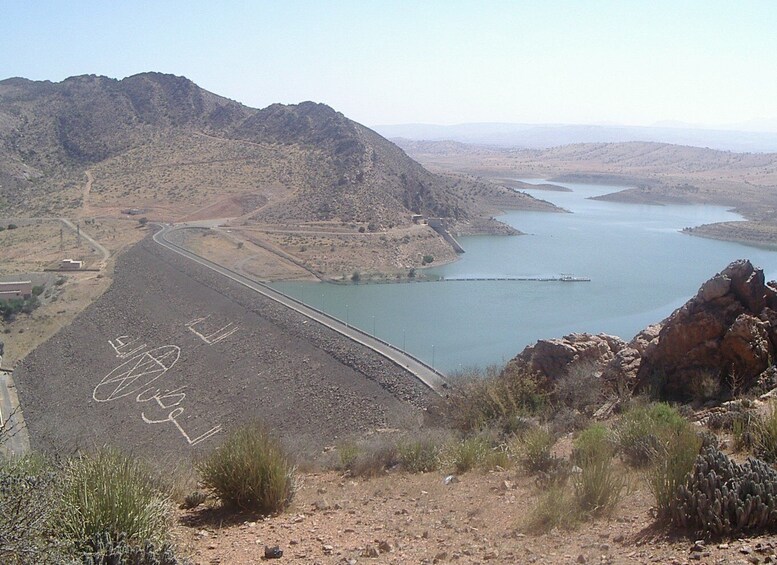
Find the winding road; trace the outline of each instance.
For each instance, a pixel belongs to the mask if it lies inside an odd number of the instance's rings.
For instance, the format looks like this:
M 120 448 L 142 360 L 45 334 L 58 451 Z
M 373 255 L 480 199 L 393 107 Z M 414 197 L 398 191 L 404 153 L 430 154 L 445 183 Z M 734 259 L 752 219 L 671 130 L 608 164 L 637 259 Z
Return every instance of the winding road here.
M 325 313 L 308 306 L 293 298 L 273 289 L 267 285 L 253 280 L 241 274 L 210 261 L 170 241 L 167 236 L 171 231 L 188 228 L 184 227 L 177 227 L 167 224 L 158 224 L 162 227 L 152 236 L 155 242 L 172 251 L 220 274 L 323 325 L 376 352 L 410 373 L 436 393 L 442 394 L 447 385 L 443 374 L 416 358 L 385 342 Z

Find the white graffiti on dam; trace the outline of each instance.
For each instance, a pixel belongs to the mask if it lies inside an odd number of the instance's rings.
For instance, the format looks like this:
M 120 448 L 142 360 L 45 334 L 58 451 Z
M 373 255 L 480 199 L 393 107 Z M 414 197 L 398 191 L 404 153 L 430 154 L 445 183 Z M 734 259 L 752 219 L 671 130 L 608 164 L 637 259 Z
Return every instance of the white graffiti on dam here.
M 195 437 L 189 435 L 179 421 L 185 410 L 181 405 L 186 397 L 185 386 L 174 389 L 161 390 L 152 384 L 159 381 L 180 359 L 180 348 L 175 345 L 165 345 L 140 353 L 147 345 L 134 345 L 138 340 L 127 341 L 128 336 L 124 335 L 108 341 L 119 359 L 135 354 L 105 376 L 93 389 L 93 399 L 98 402 L 108 402 L 124 398 L 136 393 L 135 402 L 143 404 L 151 403 L 152 408 L 141 411 L 141 418 L 147 424 L 159 424 L 170 422 L 175 426 L 190 446 L 196 445 L 223 430 L 221 425 L 215 426 L 206 432 Z M 147 415 L 151 411 L 160 409 L 169 411 L 162 419 Z
M 180 348 L 174 345 L 167 345 L 144 352 L 131 358 L 120 365 L 103 378 L 93 391 L 93 399 L 99 402 L 106 402 L 130 395 L 147 386 L 162 376 L 178 361 L 180 354 Z
M 185 409 L 179 406 L 184 400 L 186 395 L 182 392 L 185 387 L 181 387 L 173 390 L 165 390 L 163 394 L 157 388 L 152 396 L 146 397 L 148 393 L 153 390 L 150 388 L 140 393 L 135 399 L 138 403 L 155 401 L 158 406 L 164 410 L 175 408 L 169 412 L 165 418 L 159 419 L 151 419 L 147 417 L 145 411 L 141 412 L 141 417 L 146 424 L 156 424 L 168 422 L 172 422 L 190 445 L 195 445 L 207 439 L 222 430 L 222 425 L 215 426 L 206 432 L 195 438 L 191 438 L 177 420 L 178 417 L 183 414 Z
M 208 324 L 207 321 L 210 315 L 204 317 L 195 319 L 187 323 L 186 327 L 201 339 L 208 345 L 213 345 L 225 339 L 235 333 L 240 327 L 232 322 L 230 322 L 218 329 L 213 330 L 213 324 Z
M 109 343 L 114 350 L 117 358 L 124 359 L 130 357 L 146 348 L 146 344 L 142 344 L 131 349 L 129 349 L 133 344 L 139 341 L 139 337 L 133 340 L 125 341 L 130 337 L 126 335 L 119 336 L 113 340 L 109 340 Z

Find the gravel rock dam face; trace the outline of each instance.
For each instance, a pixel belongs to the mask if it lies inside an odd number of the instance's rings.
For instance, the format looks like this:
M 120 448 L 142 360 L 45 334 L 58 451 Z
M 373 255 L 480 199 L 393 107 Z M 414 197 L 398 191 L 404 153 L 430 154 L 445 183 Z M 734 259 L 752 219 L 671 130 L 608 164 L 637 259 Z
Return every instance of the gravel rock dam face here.
M 173 462 L 215 448 L 230 429 L 259 418 L 294 451 L 318 452 L 329 443 L 382 428 L 419 428 L 431 393 L 409 373 L 370 350 L 234 282 L 165 249 L 147 238 L 119 258 L 112 287 L 70 324 L 28 356 L 13 374 L 33 448 L 62 454 L 109 444 L 165 462 Z

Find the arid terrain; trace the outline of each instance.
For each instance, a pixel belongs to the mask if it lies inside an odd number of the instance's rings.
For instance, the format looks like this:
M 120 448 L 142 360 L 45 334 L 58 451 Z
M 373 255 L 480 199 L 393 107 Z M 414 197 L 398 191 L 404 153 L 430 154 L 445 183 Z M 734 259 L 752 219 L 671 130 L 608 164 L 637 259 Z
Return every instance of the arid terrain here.
M 492 217 L 503 209 L 557 210 L 553 205 L 500 185 L 459 173 L 431 174 L 395 145 L 323 104 L 273 105 L 259 111 L 207 92 L 183 77 L 146 72 L 120 81 L 94 76 L 73 77 L 59 83 L 9 79 L 0 82 L 0 213 L 29 217 L 69 216 L 84 219 L 141 219 L 172 222 L 230 219 L 230 225 L 249 229 L 261 247 L 279 249 L 320 276 L 339 280 L 360 269 L 384 279 L 421 266 L 422 257 L 429 254 L 444 262 L 453 259 L 452 248 L 432 229 L 416 227 L 422 217 L 440 218 L 449 229 L 463 233 L 514 233 Z M 318 240 L 303 244 L 314 232 L 322 232 Z M 408 245 L 405 238 L 428 241 Z M 398 241 L 397 252 L 385 249 Z
M 693 552 L 694 539 L 669 534 L 654 525 L 652 496 L 639 473 L 630 476 L 630 489 L 612 517 L 587 523 L 575 530 L 555 529 L 547 533 L 526 533 L 525 519 L 542 494 L 533 477 L 521 469 L 487 472 L 476 470 L 457 477 L 456 481 L 445 485 L 446 473 L 435 472 L 416 475 L 397 472 L 371 479 L 351 478 L 335 472 L 303 473 L 295 501 L 283 516 L 264 518 L 244 513 L 226 515 L 215 507 L 177 512 L 175 532 L 177 542 L 197 565 L 220 564 L 248 565 L 263 562 L 265 546 L 281 548 L 284 553 L 279 562 L 306 564 L 383 563 L 433 563 L 638 564 L 746 564 L 774 562 L 777 545 L 776 536 L 757 536 L 746 539 L 709 541 Z
M 587 182 L 634 187 L 599 198 L 627 202 L 649 203 L 714 204 L 729 206 L 748 220 L 738 225 L 715 225 L 689 231 L 696 235 L 772 246 L 777 225 L 777 154 L 761 153 L 736 153 L 693 147 L 646 142 L 579 144 L 536 150 L 499 148 L 468 145 L 454 142 L 434 142 L 395 140 L 413 157 L 434 171 L 457 171 L 520 188 L 522 184 L 515 179 L 542 178 L 552 181 Z
M 193 509 L 176 511 L 173 536 L 183 554 L 202 564 L 262 562 L 265 546 L 279 546 L 289 563 L 771 563 L 777 561 L 777 537 L 709 538 L 702 543 L 656 524 L 656 504 L 645 473 L 610 451 L 607 466 L 625 478 L 623 497 L 608 513 L 595 506 L 572 530 L 550 524 L 541 534 L 527 526 L 529 517 L 546 495 L 556 463 L 572 484 L 583 472 L 572 460 L 581 429 L 596 420 L 615 428 L 628 408 L 630 391 L 649 388 L 657 370 L 673 378 L 652 392 L 694 404 L 681 409 L 698 432 L 711 407 L 747 389 L 772 386 L 777 294 L 745 263 L 710 280 L 684 310 L 626 343 L 611 336 L 576 335 L 526 348 L 495 380 L 483 380 L 483 401 L 456 404 L 456 386 L 440 398 L 402 366 L 312 320 L 156 244 L 149 236 L 162 222 L 179 224 L 170 237 L 189 250 L 256 280 L 326 280 L 350 283 L 401 281 L 423 277 L 423 269 L 457 259 L 449 234 L 516 233 L 493 218 L 507 208 L 562 213 L 553 205 L 525 194 L 520 178 L 548 178 L 544 191 L 563 190 L 552 182 L 575 181 L 634 186 L 605 198 L 644 203 L 722 204 L 736 209 L 749 221 L 694 228 L 695 234 L 773 246 L 777 240 L 777 158 L 651 143 L 583 144 L 544 150 L 510 150 L 442 142 L 399 142 L 404 150 L 325 105 L 307 102 L 255 110 L 208 92 L 182 77 L 147 72 L 119 81 L 92 75 L 54 83 L 12 79 L 0 81 L 0 212 L 8 217 L 0 237 L 2 279 L 29 278 L 43 287 L 40 308 L 3 323 L 4 367 L 11 367 L 33 449 L 62 456 L 114 444 L 172 475 L 181 493 L 198 488 L 192 467 L 245 421 L 261 418 L 299 462 L 296 498 L 284 513 L 264 517 L 221 508 L 213 498 Z M 363 477 L 343 463 L 353 445 L 393 446 L 429 435 L 448 450 L 464 444 L 481 433 L 502 464 L 458 471 L 448 451 L 435 471 L 413 473 L 395 461 Z M 520 464 L 528 430 L 540 430 L 554 441 L 546 472 Z M 724 451 L 743 461 L 745 450 L 731 428 L 715 430 Z M 596 377 L 579 383 L 571 401 L 562 400 L 557 375 Z M 66 273 L 47 270 L 65 258 L 83 260 L 88 270 Z M 768 401 L 750 399 L 740 413 L 770 414 Z M 456 426 L 475 407 L 485 411 L 468 429 Z M 591 392 L 590 405 L 576 402 Z
M 41 305 L 30 316 L 22 315 L 12 324 L 0 322 L 4 332 L 5 351 L 3 367 L 12 367 L 35 348 L 71 322 L 77 314 L 98 298 L 112 284 L 114 257 L 148 234 L 134 221 L 107 219 L 81 224 L 85 232 L 94 235 L 111 254 L 111 258 L 101 271 L 73 272 L 43 272 L 47 268 L 55 267 L 62 258 L 83 260 L 86 266 L 99 267 L 101 257 L 84 238 L 79 244 L 77 233 L 57 220 L 36 220 L 15 219 L 1 221 L 0 226 L 14 222 L 18 228 L 0 232 L 0 277 L 4 280 L 30 279 L 46 289 L 40 297 Z

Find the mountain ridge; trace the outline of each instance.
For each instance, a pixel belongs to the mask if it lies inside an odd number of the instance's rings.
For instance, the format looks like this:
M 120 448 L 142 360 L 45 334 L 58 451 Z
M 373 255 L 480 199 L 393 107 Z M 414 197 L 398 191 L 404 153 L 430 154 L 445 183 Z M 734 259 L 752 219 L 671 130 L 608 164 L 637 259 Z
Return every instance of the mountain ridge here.
M 407 223 L 412 213 L 462 220 L 495 212 L 497 206 L 553 210 L 551 205 L 497 185 L 462 176 L 431 174 L 391 142 L 326 105 L 309 101 L 293 105 L 274 104 L 258 110 L 205 90 L 185 77 L 151 72 L 118 79 L 94 75 L 80 75 L 55 83 L 14 77 L 0 81 L 0 201 L 6 212 L 32 214 L 76 211 L 85 205 L 81 187 L 85 170 L 92 169 L 95 180 L 90 192 L 92 208 L 107 214 L 128 207 L 148 209 L 167 220 L 203 207 L 220 198 L 260 194 L 263 205 L 249 211 L 253 220 L 270 222 L 357 221 L 383 225 Z

